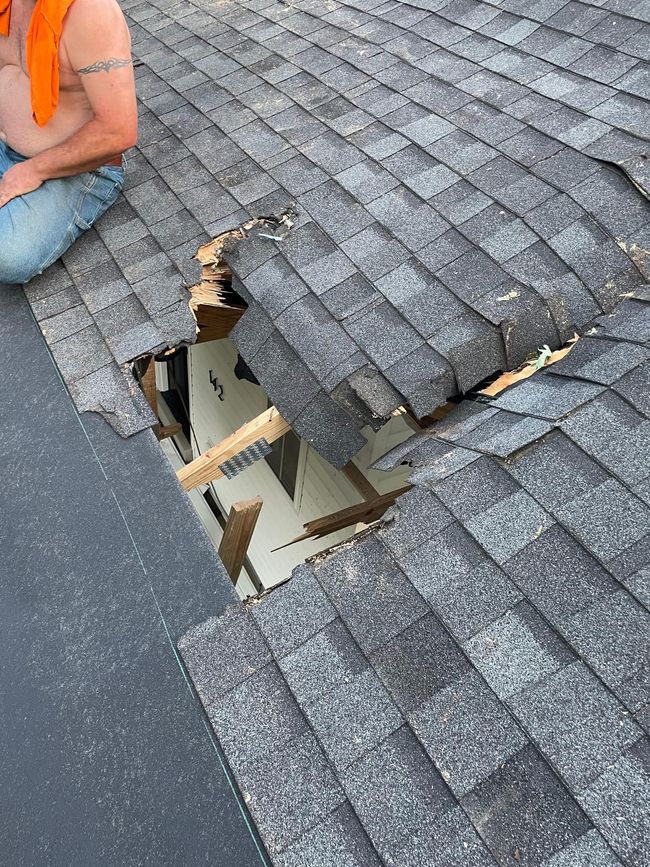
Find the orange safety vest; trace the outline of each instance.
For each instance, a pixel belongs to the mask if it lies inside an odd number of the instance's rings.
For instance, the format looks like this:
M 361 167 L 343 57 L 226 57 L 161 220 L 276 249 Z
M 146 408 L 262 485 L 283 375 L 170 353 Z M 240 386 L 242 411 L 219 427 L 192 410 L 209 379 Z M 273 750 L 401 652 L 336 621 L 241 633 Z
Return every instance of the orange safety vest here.
M 55 113 L 59 99 L 59 63 L 58 52 L 64 17 L 74 0 L 37 0 L 31 18 L 26 41 L 26 57 L 31 89 L 32 116 L 38 126 L 45 126 Z M 11 0 L 0 0 L 0 35 L 7 37 L 9 33 L 11 9 Z

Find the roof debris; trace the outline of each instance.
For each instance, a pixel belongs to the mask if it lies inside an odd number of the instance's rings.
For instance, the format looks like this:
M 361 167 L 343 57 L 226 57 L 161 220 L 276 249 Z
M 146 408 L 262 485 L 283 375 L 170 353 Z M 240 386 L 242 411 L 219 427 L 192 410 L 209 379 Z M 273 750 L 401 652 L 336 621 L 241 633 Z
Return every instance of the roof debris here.
M 503 373 L 489 385 L 479 390 L 477 394 L 487 397 L 494 397 L 518 382 L 526 379 L 542 369 L 556 363 L 566 357 L 579 339 L 579 334 L 575 334 L 560 350 L 552 351 L 546 344 L 542 349 L 538 350 L 538 354 L 515 370 Z

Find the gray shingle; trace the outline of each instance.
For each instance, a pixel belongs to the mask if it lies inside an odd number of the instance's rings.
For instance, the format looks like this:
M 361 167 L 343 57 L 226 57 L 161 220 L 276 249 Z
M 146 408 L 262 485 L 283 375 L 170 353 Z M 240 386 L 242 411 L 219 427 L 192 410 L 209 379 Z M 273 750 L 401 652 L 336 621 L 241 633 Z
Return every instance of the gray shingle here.
M 572 655 L 569 649 L 532 608 L 525 600 L 480 632 L 464 643 L 464 647 L 470 658 L 500 698 L 507 698 L 552 674 L 572 661 Z
M 406 401 L 418 418 L 428 415 L 446 402 L 447 398 L 453 395 L 457 389 L 456 378 L 448 362 L 438 353 L 429 346 L 424 344 L 386 369 L 385 373 L 386 377 L 404 397 Z
M 276 326 L 304 362 L 320 380 L 336 366 L 342 363 L 356 352 L 357 346 L 320 301 L 316 298 L 310 295 L 292 304 L 276 318 Z
M 555 524 L 544 532 L 521 551 L 504 564 L 504 568 L 531 601 L 551 622 L 564 623 L 569 617 L 618 589 L 618 585 L 598 562 L 571 536 L 561 526 Z
M 348 412 L 323 391 L 319 391 L 294 419 L 295 430 L 306 442 L 311 444 L 320 454 L 336 468 L 341 469 L 363 448 L 367 441 L 364 435 L 357 430 L 359 426 Z M 351 356 L 346 363 L 351 362 L 354 370 L 358 366 L 354 360 L 357 356 Z
M 394 861 L 402 867 L 420 867 L 423 863 L 429 867 L 446 867 L 453 864 L 461 864 L 465 867 L 493 867 L 494 861 L 461 808 L 454 807 L 442 816 L 433 827 L 429 826 L 409 840 Z
M 431 207 L 403 186 L 399 186 L 369 203 L 368 210 L 376 217 L 378 221 L 388 228 L 396 238 L 410 250 L 418 250 L 446 232 L 449 227 L 447 222 Z
M 366 160 L 342 171 L 336 175 L 336 180 L 359 201 L 366 204 L 378 198 L 400 184 L 389 172 L 383 169 L 376 163 L 370 160 Z
M 342 775 L 345 789 L 357 814 L 361 819 L 381 857 L 390 860 L 418 830 L 444 814 L 453 806 L 453 800 L 444 783 L 409 730 L 404 726 Z
M 503 458 L 507 458 L 535 441 L 539 441 L 552 430 L 551 426 L 548 422 L 532 417 L 523 417 L 500 410 L 495 415 L 478 425 L 476 429 L 461 437 L 457 440 L 458 444 L 470 448 L 475 448 L 487 453 Z
M 502 704 L 498 701 L 479 676 L 472 670 L 434 694 L 408 717 L 410 724 L 443 777 L 457 797 L 466 794 L 528 743 L 526 736 Z
M 177 644 L 200 697 L 207 705 L 218 700 L 229 690 L 237 686 L 265 665 L 271 658 L 270 652 L 256 625 L 237 604 L 232 604 L 221 617 L 215 617 L 189 630 Z M 239 645 L 240 640 L 245 641 L 245 653 Z
M 369 665 L 338 617 L 281 660 L 280 666 L 294 694 L 302 706 L 309 706 L 318 702 L 324 695 L 349 682 L 356 675 L 361 674 Z
M 347 331 L 360 347 L 375 363 L 379 369 L 387 368 L 422 345 L 423 339 L 397 312 L 390 304 L 385 302 L 344 323 Z
M 308 288 L 282 256 L 276 255 L 253 271 L 246 279 L 245 288 L 265 309 L 270 316 L 275 318 L 294 302 L 308 294 Z M 263 244 L 260 239 L 255 244 Z M 266 241 L 267 246 L 273 242 Z
M 608 846 L 597 830 L 592 829 L 582 836 L 576 841 L 563 849 L 544 862 L 544 867 L 572 867 L 579 863 L 584 863 L 594 867 L 621 867 L 621 863 Z
M 501 333 L 486 320 L 472 311 L 467 311 L 438 330 L 428 341 L 431 346 L 448 360 L 454 372 L 459 392 L 464 393 L 469 391 L 480 382 L 500 371 L 507 369 L 507 363 Z
M 425 338 L 429 338 L 440 328 L 464 312 L 465 308 L 461 301 L 416 260 L 410 259 L 374 282 L 376 287 L 417 330 Z M 354 238 L 348 243 L 353 244 Z
M 298 197 L 299 202 L 313 218 L 327 228 L 327 232 L 335 242 L 340 243 L 371 224 L 373 219 L 363 206 L 359 203 L 333 179 Z
M 598 776 L 620 758 L 624 750 L 642 736 L 642 732 L 633 721 L 629 713 L 581 662 L 577 662 L 552 675 L 541 683 L 512 697 L 510 703 L 513 710 L 549 761 L 553 764 L 573 792 L 580 792 Z
M 376 746 L 402 725 L 403 719 L 376 675 L 369 667 L 338 685 L 317 701 L 305 708 L 305 712 L 326 753 L 339 774 Z
M 379 867 L 380 863 L 376 854 L 362 827 L 347 801 L 274 859 L 278 867 L 331 867 Z
M 404 261 L 409 257 L 408 251 L 403 247 L 382 227 L 377 223 L 364 229 L 356 235 L 342 242 L 341 247 L 348 256 L 371 281 L 375 281 Z
M 308 732 L 293 738 L 281 746 L 255 760 L 246 761 L 238 770 L 238 780 L 250 812 L 265 840 L 269 852 L 273 855 L 281 851 L 343 803 L 345 797 L 321 749 L 312 734 Z M 282 785 L 278 787 L 278 780 L 282 780 Z
M 422 487 L 417 487 L 399 497 L 391 512 L 385 514 L 380 536 L 396 558 L 401 558 L 415 548 L 426 541 L 453 522 L 453 517 L 432 492 Z
M 347 318 L 367 307 L 380 298 L 379 294 L 370 282 L 361 275 L 362 274 L 357 273 L 322 294 L 320 299 L 330 312 L 339 320 Z
M 552 420 L 558 419 L 594 397 L 602 391 L 602 387 L 579 381 L 568 381 L 547 375 L 537 375 L 507 390 L 495 400 L 495 405 L 509 411 L 533 415 Z
M 507 560 L 525 547 L 528 543 L 537 538 L 550 526 L 554 523 L 552 518 L 539 504 L 523 491 L 518 491 L 495 504 L 484 511 L 465 521 L 465 526 L 487 552 L 500 564 Z
M 60 372 L 66 383 L 70 384 L 104 367 L 112 362 L 113 358 L 98 328 L 93 324 L 80 331 L 76 332 L 52 345 L 51 350 Z
M 477 461 L 438 484 L 434 485 L 434 489 L 439 497 L 457 518 L 466 524 L 467 520 L 476 516 L 509 497 L 518 492 L 519 488 L 507 472 L 494 461 L 486 457 L 480 457 Z M 457 436 L 449 436 L 451 440 L 456 440 Z M 444 432 L 437 431 L 438 435 L 444 436 Z
M 340 615 L 364 652 L 370 652 L 401 631 L 424 614 L 427 610 L 426 605 L 390 557 L 387 550 L 377 538 L 371 536 L 358 540 L 354 545 L 335 552 L 316 567 L 317 578 L 332 600 Z
M 566 436 L 557 430 L 543 439 L 535 448 L 522 451 L 506 464 L 506 468 L 529 493 L 552 510 L 581 496 L 608 479 L 607 473 Z
M 275 656 L 280 657 L 292 651 L 322 628 L 336 618 L 336 612 L 316 581 L 311 567 L 305 564 L 294 569 L 289 583 L 277 589 L 266 599 L 252 607 L 251 613 L 267 640 Z
M 648 702 L 650 695 L 650 682 L 648 667 L 648 651 L 650 647 L 650 615 L 625 591 L 608 595 L 572 617 L 564 626 L 565 637 L 603 680 L 631 710 L 636 710 Z
M 503 865 L 509 864 L 518 850 L 521 861 L 531 866 L 543 864 L 548 858 L 576 840 L 590 829 L 590 823 L 571 796 L 534 748 L 530 745 L 508 760 L 485 781 L 462 799 L 463 807 L 480 830 L 481 835 L 498 862 Z
M 270 662 L 228 693 L 207 706 L 208 716 L 231 765 L 236 771 L 250 761 L 271 753 L 291 739 L 307 731 L 307 723 L 276 665 Z
M 608 391 L 574 413 L 561 424 L 562 429 L 582 448 L 597 459 L 604 467 L 628 485 L 633 486 L 649 476 L 650 469 L 645 460 L 650 447 L 650 424 L 627 403 Z
M 579 538 L 582 543 L 601 560 L 606 562 L 612 559 L 647 533 L 650 522 L 650 509 L 617 481 L 611 478 L 574 500 L 555 509 L 555 515 L 560 522 Z
M 459 649 L 433 615 L 427 614 L 371 654 L 372 664 L 391 694 L 395 702 L 405 714 L 411 715 L 436 692 L 461 676 L 468 667 L 468 662 Z
M 612 847 L 625 863 L 643 865 L 650 842 L 650 751 L 647 738 L 632 746 L 621 759 L 605 771 L 581 796 L 580 801 Z
M 445 583 L 452 580 L 465 579 L 472 569 L 486 559 L 482 551 L 467 532 L 459 524 L 455 523 L 435 535 L 432 539 L 419 546 L 401 560 L 402 567 L 421 594 L 426 597 L 435 592 L 441 581 Z

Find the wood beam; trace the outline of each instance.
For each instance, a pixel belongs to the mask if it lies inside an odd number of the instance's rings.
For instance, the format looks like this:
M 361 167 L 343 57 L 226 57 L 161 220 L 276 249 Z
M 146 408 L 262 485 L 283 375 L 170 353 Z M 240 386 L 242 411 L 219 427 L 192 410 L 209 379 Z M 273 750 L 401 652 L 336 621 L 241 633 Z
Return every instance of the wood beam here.
M 145 397 L 157 419 L 158 419 L 158 407 L 157 392 L 155 372 L 155 359 L 151 356 L 144 361 L 144 370 L 139 379 L 141 387 Z M 158 423 L 151 427 L 155 435 L 160 439 L 160 424 Z
M 157 394 L 155 372 L 155 362 L 152 356 L 145 360 L 145 366 L 143 372 L 140 377 L 140 384 L 145 397 L 156 417 L 158 417 L 158 409 Z
M 390 505 L 394 503 L 397 498 L 411 489 L 413 485 L 408 485 L 379 496 L 373 500 L 363 502 L 311 521 L 304 525 L 305 533 L 274 550 L 278 550 L 301 541 L 312 538 L 320 538 L 342 529 L 361 523 L 368 524 L 380 519 Z
M 197 321 L 198 333 L 196 342 L 198 343 L 227 338 L 234 326 L 239 320 L 245 311 L 245 307 L 223 304 L 219 305 L 199 305 L 195 311 Z
M 218 553 L 234 585 L 238 580 L 263 503 L 262 498 L 258 496 L 249 500 L 234 503 L 231 508 L 224 531 Z
M 175 423 L 165 426 L 161 425 L 159 431 L 158 436 L 159 440 L 163 440 L 175 436 L 180 433 L 182 429 L 182 425 L 179 423 Z
M 188 491 L 200 485 L 222 477 L 223 473 L 218 467 L 235 456 L 262 437 L 270 444 L 281 437 L 291 429 L 289 424 L 284 420 L 275 407 L 271 407 L 241 427 L 228 437 L 209 449 L 177 472 L 177 477 L 184 489 Z
M 355 488 L 365 501 L 371 501 L 379 497 L 379 493 L 356 465 L 351 461 L 343 467 L 342 471 L 345 476 Z

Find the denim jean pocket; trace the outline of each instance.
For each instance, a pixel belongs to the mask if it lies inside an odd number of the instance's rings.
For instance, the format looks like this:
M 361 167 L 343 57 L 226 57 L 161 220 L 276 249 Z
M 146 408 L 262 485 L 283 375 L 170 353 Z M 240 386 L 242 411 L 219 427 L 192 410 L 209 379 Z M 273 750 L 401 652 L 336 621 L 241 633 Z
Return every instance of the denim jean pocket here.
M 105 174 L 100 170 L 91 174 L 86 188 L 79 201 L 74 217 L 74 224 L 83 231 L 88 230 L 95 222 L 115 201 L 119 195 L 123 181 L 118 177 L 114 177 L 110 174 Z

